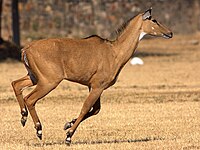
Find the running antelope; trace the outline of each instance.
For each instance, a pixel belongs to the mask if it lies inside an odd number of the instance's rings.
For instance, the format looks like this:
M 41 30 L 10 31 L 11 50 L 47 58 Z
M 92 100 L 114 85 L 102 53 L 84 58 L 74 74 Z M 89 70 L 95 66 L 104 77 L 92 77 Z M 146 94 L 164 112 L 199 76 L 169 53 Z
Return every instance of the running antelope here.
M 22 125 L 25 126 L 29 110 L 29 112 L 33 120 L 35 127 L 37 136 L 42 140 L 42 126 L 35 109 L 36 102 L 58 86 L 58 85 L 63 79 L 82 84 L 89 88 L 89 94 L 84 103 L 78 118 L 66 123 L 63 129 L 67 130 L 65 143 L 70 145 L 71 139 L 77 128 L 82 121 L 90 117 L 99 113 L 100 109 L 100 98 L 103 91 L 113 85 L 116 81 L 121 70 L 131 57 L 136 49 L 139 42 L 145 34 L 156 36 L 160 36 L 166 38 L 172 38 L 172 32 L 167 28 L 154 19 L 151 15 L 151 8 L 126 22 L 120 29 L 120 32 L 114 41 L 107 40 L 95 35 L 82 39 L 59 38 L 38 40 L 29 44 L 22 49 L 22 60 L 28 72 L 28 74 L 22 78 L 12 82 L 12 84 L 15 94 L 20 106 L 22 116 L 21 121 Z M 33 86 L 36 85 L 35 89 L 29 94 L 23 98 L 22 92 L 24 88 Z

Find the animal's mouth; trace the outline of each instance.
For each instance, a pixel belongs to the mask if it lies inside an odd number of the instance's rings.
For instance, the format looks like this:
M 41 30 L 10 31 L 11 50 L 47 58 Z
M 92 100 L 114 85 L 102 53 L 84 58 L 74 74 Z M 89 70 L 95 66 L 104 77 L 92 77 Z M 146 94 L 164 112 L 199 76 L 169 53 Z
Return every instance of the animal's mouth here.
M 162 36 L 167 39 L 172 38 L 173 37 L 173 33 L 171 32 L 168 34 L 163 33 Z

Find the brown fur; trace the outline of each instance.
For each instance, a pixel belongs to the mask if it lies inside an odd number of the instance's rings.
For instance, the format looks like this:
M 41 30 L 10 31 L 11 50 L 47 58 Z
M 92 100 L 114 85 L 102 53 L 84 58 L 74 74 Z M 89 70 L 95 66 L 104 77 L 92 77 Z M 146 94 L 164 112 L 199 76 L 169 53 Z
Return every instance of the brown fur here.
M 110 41 L 97 36 L 93 36 L 83 39 L 56 38 L 54 39 L 45 39 L 37 41 L 31 43 L 22 50 L 22 59 L 29 73 L 28 75 L 21 79 L 12 82 L 13 87 L 21 108 L 22 112 L 27 111 L 25 106 L 27 106 L 35 124 L 38 136 L 39 137 L 41 136 L 39 131 L 42 129 L 40 122 L 35 110 L 35 103 L 55 88 L 64 79 L 82 84 L 88 86 L 91 90 L 89 95 L 83 105 L 80 115 L 71 127 L 68 132 L 66 141 L 70 141 L 71 138 L 81 121 L 89 117 L 98 113 L 100 109 L 100 97 L 103 91 L 104 90 L 114 84 L 121 70 L 133 54 L 139 42 L 139 37 L 142 31 L 148 34 L 159 36 L 166 35 L 172 36 L 171 31 L 160 24 L 156 24 L 151 21 L 151 19 L 143 19 L 143 15 L 148 16 L 149 12 L 144 14 L 140 14 L 129 21 L 118 36 L 115 41 Z M 23 100 L 22 95 L 22 88 L 33 85 L 36 84 L 36 88 L 27 96 Z M 26 116 L 22 114 L 22 121 L 26 121 Z M 94 110 L 90 111 L 92 107 Z

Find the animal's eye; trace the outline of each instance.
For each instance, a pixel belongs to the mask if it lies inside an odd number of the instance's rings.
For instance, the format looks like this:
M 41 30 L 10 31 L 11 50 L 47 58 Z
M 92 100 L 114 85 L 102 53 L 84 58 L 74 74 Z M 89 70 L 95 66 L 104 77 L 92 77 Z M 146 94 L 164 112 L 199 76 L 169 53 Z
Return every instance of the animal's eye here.
M 151 20 L 155 23 L 157 23 L 157 21 L 155 19 Z

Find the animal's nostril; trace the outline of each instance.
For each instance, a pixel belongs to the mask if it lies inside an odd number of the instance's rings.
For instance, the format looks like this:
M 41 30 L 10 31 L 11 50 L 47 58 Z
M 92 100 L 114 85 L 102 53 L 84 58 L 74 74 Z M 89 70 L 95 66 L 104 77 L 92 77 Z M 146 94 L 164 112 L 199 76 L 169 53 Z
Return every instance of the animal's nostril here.
M 172 39 L 173 36 L 173 33 L 171 32 L 170 31 L 169 35 Z

